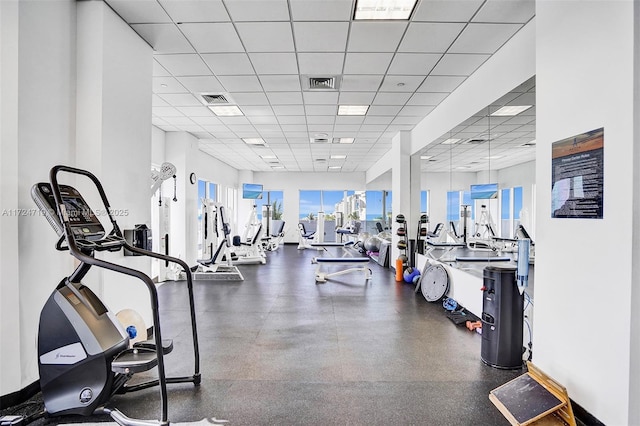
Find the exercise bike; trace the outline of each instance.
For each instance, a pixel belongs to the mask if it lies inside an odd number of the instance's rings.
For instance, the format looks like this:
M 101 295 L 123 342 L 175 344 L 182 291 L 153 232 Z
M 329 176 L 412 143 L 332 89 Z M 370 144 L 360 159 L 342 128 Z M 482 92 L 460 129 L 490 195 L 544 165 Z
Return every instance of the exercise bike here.
M 167 383 L 192 383 L 196 386 L 200 385 L 199 352 L 192 279 L 188 265 L 179 259 L 135 247 L 126 241 L 112 214 L 109 203 L 99 180 L 91 172 L 66 166 L 54 166 L 50 172 L 50 183 L 36 183 L 32 189 L 32 197 L 60 238 L 56 245 L 56 250 L 68 250 L 80 263 L 70 276 L 63 279 L 46 302 L 40 316 L 38 339 L 38 364 L 41 389 L 45 411 L 29 418 L 13 419 L 12 424 L 19 425 L 45 416 L 109 414 L 118 424 L 125 426 L 169 425 Z M 96 252 L 117 252 L 124 249 L 142 255 L 176 263 L 182 267 L 186 273 L 192 332 L 194 364 L 193 375 L 182 377 L 166 377 L 164 357 L 173 350 L 173 341 L 163 339 L 160 321 L 157 289 L 149 276 L 140 271 L 94 257 Z M 130 348 L 130 338 L 115 316 L 88 287 L 80 282 L 93 266 L 138 278 L 145 283 L 149 291 L 153 320 L 153 340 L 137 342 Z M 141 420 L 131 418 L 107 404 L 113 395 L 146 389 L 159 386 L 161 414 L 159 420 Z M 75 188 L 57 183 L 60 171 L 89 177 L 97 189 L 113 229 L 108 233 L 80 193 Z M 127 384 L 134 374 L 157 368 L 157 378 L 132 385 Z

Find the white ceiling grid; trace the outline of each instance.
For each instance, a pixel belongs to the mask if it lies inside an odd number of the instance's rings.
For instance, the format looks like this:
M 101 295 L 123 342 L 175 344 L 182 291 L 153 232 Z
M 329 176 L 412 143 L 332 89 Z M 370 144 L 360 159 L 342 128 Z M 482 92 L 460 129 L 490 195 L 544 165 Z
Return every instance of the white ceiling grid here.
M 427 115 L 535 15 L 534 0 L 419 0 L 410 21 L 356 21 L 352 19 L 355 0 L 105 0 L 154 49 L 153 88 L 153 124 L 167 131 L 187 131 L 199 138 L 201 150 L 235 168 L 262 171 L 276 170 L 273 166 L 282 166 L 284 171 L 327 171 L 329 166 L 340 166 L 343 172 L 366 171 L 391 148 L 391 139 L 399 130 L 410 130 Z M 217 118 L 200 99 L 203 93 L 224 94 L 231 104 L 238 106 L 245 116 Z M 535 139 L 535 107 L 525 115 L 512 118 L 510 130 L 511 140 Z M 310 76 L 335 76 L 339 87 L 333 91 L 311 91 L 305 86 Z M 337 116 L 338 104 L 371 105 L 365 116 Z M 309 141 L 319 135 L 329 139 L 344 137 L 355 138 L 352 144 L 322 144 Z M 472 122 L 477 128 L 458 129 L 458 133 L 468 136 L 476 130 L 483 132 L 479 117 Z M 267 146 L 248 146 L 241 138 L 263 138 Z M 496 155 L 514 144 L 504 137 L 503 147 L 495 143 Z M 514 149 L 507 157 L 521 163 L 523 154 Z M 470 156 L 481 147 L 473 147 L 463 153 Z M 331 160 L 330 155 L 346 155 L 345 159 Z M 503 102 L 517 102 L 517 98 L 503 98 Z M 438 162 L 422 162 L 430 169 Z M 260 157 L 274 155 L 276 159 Z

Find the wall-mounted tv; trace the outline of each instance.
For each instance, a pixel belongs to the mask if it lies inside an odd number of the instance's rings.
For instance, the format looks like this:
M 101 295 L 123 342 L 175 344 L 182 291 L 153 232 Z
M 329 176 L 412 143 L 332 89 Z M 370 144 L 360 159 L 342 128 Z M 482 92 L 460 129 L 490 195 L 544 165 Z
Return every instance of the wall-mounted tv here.
M 243 192 L 242 199 L 262 199 L 263 189 L 263 185 L 261 184 L 247 183 L 243 183 L 242 188 Z
M 471 199 L 492 199 L 497 198 L 498 192 L 498 183 L 493 183 L 491 184 L 476 184 L 470 186 L 470 195 Z

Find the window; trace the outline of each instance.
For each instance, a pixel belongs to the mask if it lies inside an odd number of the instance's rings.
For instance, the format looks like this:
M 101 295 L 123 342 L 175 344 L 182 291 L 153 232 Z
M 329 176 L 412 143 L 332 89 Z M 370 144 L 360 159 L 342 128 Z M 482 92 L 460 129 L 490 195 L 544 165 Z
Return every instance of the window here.
M 426 191 L 421 191 L 421 196 L 420 209 L 421 213 L 426 213 L 428 216 L 429 212 L 429 206 L 428 201 L 429 196 L 428 191 L 424 190 Z
M 501 197 L 500 195 L 501 211 L 500 215 L 501 221 L 501 236 L 505 238 L 511 238 L 512 236 L 511 232 L 513 228 L 511 222 L 511 189 L 507 188 L 500 191 Z

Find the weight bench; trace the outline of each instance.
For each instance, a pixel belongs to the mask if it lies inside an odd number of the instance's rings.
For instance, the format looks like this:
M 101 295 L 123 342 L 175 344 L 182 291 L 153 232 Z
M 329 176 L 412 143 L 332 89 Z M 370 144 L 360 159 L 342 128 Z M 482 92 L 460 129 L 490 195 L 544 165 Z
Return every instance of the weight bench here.
M 364 272 L 365 282 L 369 282 L 371 278 L 372 272 L 366 265 L 368 264 L 370 259 L 367 257 L 350 257 L 328 258 L 314 258 L 312 260 L 312 264 L 316 264 L 318 265 L 315 272 L 315 279 L 316 283 L 321 282 L 321 283 L 325 282 L 330 278 L 336 276 L 354 272 Z M 333 272 L 323 271 L 322 266 L 323 264 L 330 265 L 349 265 L 353 267 Z

